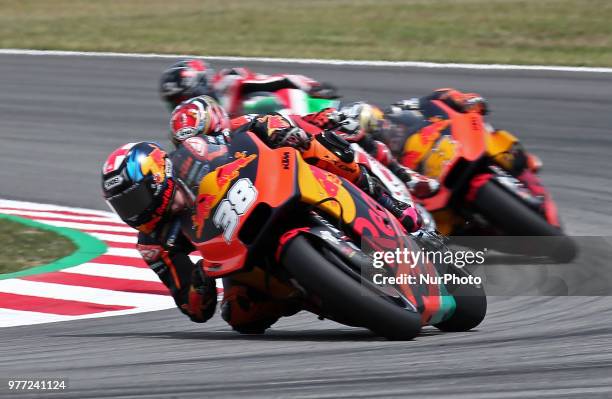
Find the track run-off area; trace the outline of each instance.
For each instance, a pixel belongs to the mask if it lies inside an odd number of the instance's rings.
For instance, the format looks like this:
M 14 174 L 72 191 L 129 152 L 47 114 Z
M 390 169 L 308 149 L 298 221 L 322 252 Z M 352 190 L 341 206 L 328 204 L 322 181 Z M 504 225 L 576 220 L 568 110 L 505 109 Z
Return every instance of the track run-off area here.
M 4 275 L 0 282 L 0 327 L 4 327 L 137 313 L 171 308 L 175 305 L 166 288 L 144 262 L 135 247 L 136 233 L 110 212 L 106 212 L 13 201 L 0 200 L 0 214 L 16 217 L 23 223 L 33 221 L 32 227 L 52 226 L 60 235 L 66 228 L 79 230 L 82 234 L 73 238 L 79 247 L 72 256 L 39 268 Z
M 108 262 L 95 257 L 80 266 L 49 273 L 82 274 L 91 287 L 58 289 L 41 293 L 40 284 L 63 285 L 66 281 L 36 281 L 44 275 L 24 277 L 23 290 L 7 294 L 50 297 L 62 301 L 83 301 L 95 305 L 130 307 L 134 309 L 108 309 L 86 315 L 89 319 L 16 326 L 5 320 L 28 309 L 0 310 L 0 360 L 0 378 L 67 377 L 69 387 L 55 397 L 70 398 L 111 397 L 171 398 L 200 397 L 367 397 L 542 398 L 611 397 L 612 391 L 612 297 L 491 297 L 487 318 L 474 332 L 448 334 L 427 327 L 419 338 L 409 342 L 387 342 L 364 330 L 345 327 L 304 312 L 280 321 L 264 336 L 239 336 L 217 316 L 203 326 L 189 321 L 173 305 L 153 273 L 137 264 Z M 100 168 L 107 154 L 120 145 L 137 140 L 155 140 L 167 147 L 168 114 L 157 96 L 158 75 L 173 59 L 149 57 L 11 54 L 0 54 L 0 198 L 87 209 L 87 219 L 110 217 L 100 192 Z M 216 68 L 244 65 L 265 73 L 293 72 L 334 83 L 347 100 L 365 100 L 384 105 L 399 99 L 424 95 L 436 87 L 452 87 L 477 92 L 488 98 L 492 112 L 489 119 L 496 126 L 516 133 L 528 149 L 541 157 L 544 163 L 542 178 L 557 202 L 567 231 L 572 235 L 609 236 L 612 228 L 612 181 L 610 177 L 612 141 L 612 73 L 594 71 L 434 68 L 411 65 L 338 65 L 213 59 L 210 63 Z M 1 201 L 0 210 L 10 208 L 17 216 L 79 228 L 69 217 L 86 215 L 62 214 L 59 208 L 25 210 Z M 130 241 L 112 241 L 107 235 L 133 236 L 132 232 L 89 231 L 111 251 L 99 257 L 133 255 Z M 101 285 L 106 279 L 123 279 L 120 267 L 138 269 L 139 281 L 116 290 Z M 112 291 L 113 301 L 106 303 L 95 295 Z M 94 292 L 78 300 L 71 294 L 86 289 Z M 0 280 L 0 306 L 9 302 L 2 298 L 4 280 Z M 84 315 L 54 315 L 61 320 Z M 0 397 L 12 395 L 2 385 Z M 106 223 L 117 223 L 111 220 L 92 219 Z M 133 304 L 128 296 L 139 297 Z

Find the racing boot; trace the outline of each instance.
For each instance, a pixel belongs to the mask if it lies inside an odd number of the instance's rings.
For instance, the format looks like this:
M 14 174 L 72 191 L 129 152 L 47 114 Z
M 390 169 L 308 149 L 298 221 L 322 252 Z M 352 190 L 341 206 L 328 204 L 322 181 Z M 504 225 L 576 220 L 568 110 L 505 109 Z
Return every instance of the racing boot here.
M 199 323 L 205 322 L 213 316 L 216 308 L 217 300 L 217 293 L 215 280 L 209 277 L 204 275 L 201 265 L 201 259 L 195 266 L 192 272 L 191 281 L 187 294 L 187 301 L 180 306 L 181 311 L 189 316 L 192 321 Z
M 376 201 L 393 214 L 400 222 L 409 234 L 418 230 L 422 227 L 422 219 L 416 208 L 404 202 L 394 198 L 385 191 L 381 191 L 379 195 L 374 197 Z
M 302 309 L 296 300 L 276 300 L 252 288 L 241 284 L 230 278 L 223 278 L 224 294 L 221 306 L 221 316 L 234 330 L 242 334 L 262 334 L 277 321 L 280 317 L 293 315 Z
M 422 199 L 429 198 L 433 196 L 438 193 L 440 187 L 439 182 L 435 180 L 419 174 L 416 174 L 410 181 L 406 183 L 408 189 L 411 194 L 417 198 Z

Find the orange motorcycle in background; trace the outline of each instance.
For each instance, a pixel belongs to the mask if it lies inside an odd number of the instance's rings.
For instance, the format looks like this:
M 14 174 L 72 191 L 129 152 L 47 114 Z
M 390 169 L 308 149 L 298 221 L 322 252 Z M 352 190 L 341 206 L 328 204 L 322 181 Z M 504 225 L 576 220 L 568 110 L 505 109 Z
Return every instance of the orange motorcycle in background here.
M 437 179 L 442 184 L 438 195 L 420 201 L 434 217 L 439 231 L 445 235 L 555 236 L 559 238 L 556 242 L 561 250 L 556 251 L 553 257 L 563 261 L 570 261 L 576 254 L 576 245 L 564 233 L 561 227 L 556 206 L 547 190 L 543 187 L 535 173 L 539 166 L 539 160 L 523 150 L 516 137 L 505 131 L 493 131 L 485 122 L 481 114 L 474 111 L 462 113 L 455 110 L 440 100 L 432 100 L 420 112 L 431 123 L 408 138 L 404 145 L 401 163 L 427 176 Z M 401 115 L 392 122 L 402 124 Z
M 294 148 L 270 149 L 254 134 L 248 132 L 235 137 L 229 146 L 234 161 L 219 166 L 201 180 L 195 207 L 193 235 L 191 239 L 203 256 L 202 266 L 206 274 L 215 278 L 232 278 L 275 300 L 300 301 L 302 308 L 324 317 L 349 325 L 364 327 L 389 339 L 410 339 L 416 336 L 424 325 L 433 325 L 444 331 L 462 331 L 471 329 L 482 321 L 486 312 L 486 299 L 482 286 L 462 284 L 458 287 L 435 283 L 424 283 L 379 285 L 372 278 L 372 272 L 387 276 L 420 275 L 433 277 L 450 274 L 465 278 L 470 277 L 468 272 L 452 264 L 438 265 L 425 260 L 410 264 L 393 262 L 372 270 L 372 258 L 362 246 L 379 251 L 419 250 L 432 244 L 423 238 L 408 235 L 397 219 L 366 194 L 344 179 L 306 163 Z

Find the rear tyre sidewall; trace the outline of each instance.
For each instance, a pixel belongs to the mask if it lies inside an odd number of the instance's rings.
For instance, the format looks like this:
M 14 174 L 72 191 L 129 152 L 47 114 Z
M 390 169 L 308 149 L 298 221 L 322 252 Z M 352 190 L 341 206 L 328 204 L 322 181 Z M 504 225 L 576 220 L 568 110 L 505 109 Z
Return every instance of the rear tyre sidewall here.
M 361 326 L 369 329 L 377 334 L 393 340 L 409 340 L 418 335 L 421 329 L 420 314 L 400 307 L 376 295 L 337 267 L 320 254 L 304 236 L 296 236 L 287 246 L 282 259 L 282 263 L 302 287 L 315 296 L 321 301 L 321 309 L 325 312 L 330 314 L 332 319 L 337 315 L 336 319 L 350 325 Z

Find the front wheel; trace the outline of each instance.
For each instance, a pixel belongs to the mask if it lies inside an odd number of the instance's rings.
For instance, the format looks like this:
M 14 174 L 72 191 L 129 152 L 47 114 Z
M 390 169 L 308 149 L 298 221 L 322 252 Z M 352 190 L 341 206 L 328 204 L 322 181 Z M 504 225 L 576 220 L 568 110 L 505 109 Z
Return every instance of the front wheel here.
M 306 291 L 319 299 L 322 311 L 348 324 L 367 328 L 379 335 L 395 340 L 409 340 L 418 335 L 421 329 L 420 314 L 411 310 L 405 309 L 368 289 L 363 285 L 324 257 L 305 237 L 297 236 L 287 246 L 282 261 L 283 265 Z
M 453 297 L 456 304 L 455 309 L 451 317 L 433 326 L 443 331 L 456 332 L 471 330 L 477 326 L 484 320 L 487 310 L 487 300 L 483 286 L 467 284 L 457 285 L 447 283 L 446 287 Z M 462 269 L 456 269 L 452 272 L 459 277 L 467 276 L 469 274 Z

